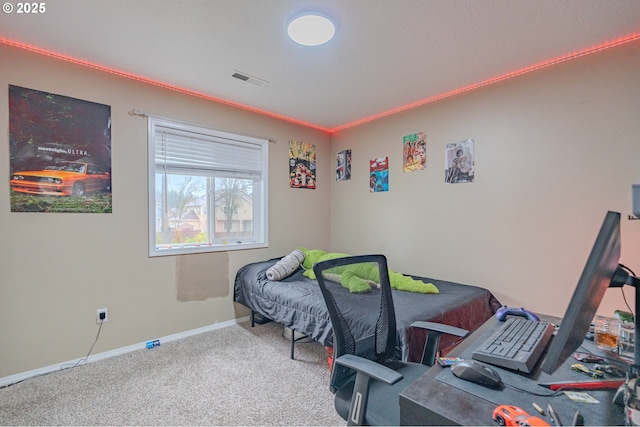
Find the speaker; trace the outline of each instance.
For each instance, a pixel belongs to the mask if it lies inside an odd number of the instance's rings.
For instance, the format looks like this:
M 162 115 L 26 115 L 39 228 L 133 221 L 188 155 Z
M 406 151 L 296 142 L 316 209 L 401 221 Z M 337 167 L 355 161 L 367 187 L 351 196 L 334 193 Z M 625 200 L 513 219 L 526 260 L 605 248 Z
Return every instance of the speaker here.
M 632 210 L 633 214 L 637 217 L 640 217 L 640 184 L 633 184 L 632 187 Z

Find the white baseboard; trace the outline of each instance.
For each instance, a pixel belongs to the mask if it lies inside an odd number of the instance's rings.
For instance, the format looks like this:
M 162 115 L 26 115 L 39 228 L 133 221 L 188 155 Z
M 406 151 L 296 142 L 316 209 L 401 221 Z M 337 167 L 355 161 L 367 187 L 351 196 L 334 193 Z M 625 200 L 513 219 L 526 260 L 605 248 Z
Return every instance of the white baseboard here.
M 58 364 L 48 366 L 4 377 L 0 378 L 0 387 L 7 386 L 24 380 L 33 377 L 38 376 L 65 369 L 78 365 L 94 362 L 146 348 L 146 341 L 140 343 L 115 349 L 89 356 L 85 362 L 85 357 Z M 237 324 L 249 321 L 249 316 L 244 317 L 214 324 L 207 326 L 159 338 L 160 343 L 172 341 L 231 326 Z

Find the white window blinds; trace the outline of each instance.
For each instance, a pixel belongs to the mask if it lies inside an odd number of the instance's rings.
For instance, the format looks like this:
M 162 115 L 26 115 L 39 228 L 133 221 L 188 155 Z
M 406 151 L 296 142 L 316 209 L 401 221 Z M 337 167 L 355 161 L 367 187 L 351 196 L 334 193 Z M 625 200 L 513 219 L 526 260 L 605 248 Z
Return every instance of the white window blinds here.
M 263 141 L 258 140 L 254 142 L 252 137 L 246 137 L 241 140 L 235 135 L 189 126 L 189 129 L 178 128 L 172 123 L 168 124 L 156 121 L 154 128 L 155 164 L 157 172 L 172 173 L 185 173 L 206 176 L 226 176 L 243 177 L 248 179 L 257 180 L 261 179 Z

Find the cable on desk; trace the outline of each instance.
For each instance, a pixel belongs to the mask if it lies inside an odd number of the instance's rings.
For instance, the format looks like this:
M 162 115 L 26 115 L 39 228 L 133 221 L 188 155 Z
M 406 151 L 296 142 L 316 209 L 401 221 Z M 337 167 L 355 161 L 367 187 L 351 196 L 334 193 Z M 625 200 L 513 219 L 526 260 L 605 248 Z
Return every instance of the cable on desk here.
M 551 393 L 548 393 L 536 392 L 524 389 L 508 384 L 504 383 L 505 387 L 514 390 L 525 393 L 531 395 L 542 397 L 555 397 L 559 395 L 564 393 L 565 389 L 566 390 L 570 388 L 560 388 Z

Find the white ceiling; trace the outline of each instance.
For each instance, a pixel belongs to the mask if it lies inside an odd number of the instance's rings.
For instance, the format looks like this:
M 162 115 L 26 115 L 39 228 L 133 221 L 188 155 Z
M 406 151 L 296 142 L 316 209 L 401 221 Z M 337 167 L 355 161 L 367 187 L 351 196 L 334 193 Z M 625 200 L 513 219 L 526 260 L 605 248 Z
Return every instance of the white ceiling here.
M 634 37 L 640 40 L 640 0 L 101 0 L 47 0 L 42 14 L 18 14 L 14 11 L 0 14 L 0 38 L 12 44 L 23 44 L 146 78 L 306 123 L 327 130 L 335 130 L 358 121 L 538 64 L 576 53 L 621 38 Z M 287 20 L 303 9 L 321 10 L 334 18 L 337 28 L 335 39 L 320 47 L 302 47 L 290 41 L 286 34 Z M 235 69 L 270 82 L 261 87 L 231 77 Z

